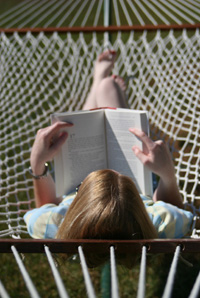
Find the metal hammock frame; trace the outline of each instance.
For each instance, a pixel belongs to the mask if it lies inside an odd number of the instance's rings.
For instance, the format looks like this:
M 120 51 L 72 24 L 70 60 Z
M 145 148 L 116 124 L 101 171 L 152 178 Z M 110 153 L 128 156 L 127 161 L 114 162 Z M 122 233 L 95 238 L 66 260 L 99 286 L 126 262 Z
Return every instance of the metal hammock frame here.
M 66 289 L 59 272 L 59 268 L 56 267 L 52 254 L 59 253 L 63 253 L 78 254 L 80 259 L 81 266 L 84 278 L 87 295 L 90 298 L 95 298 L 96 296 L 95 290 L 90 277 L 86 262 L 84 253 L 107 253 L 110 257 L 110 268 L 111 290 L 111 297 L 115 298 L 119 298 L 119 287 L 116 266 L 116 253 L 129 254 L 141 254 L 140 272 L 138 280 L 138 285 L 137 298 L 144 298 L 146 289 L 146 278 L 147 254 L 168 253 L 173 253 L 174 255 L 162 297 L 165 298 L 170 298 L 172 295 L 174 283 L 178 262 L 182 258 L 180 254 L 189 253 L 198 253 L 200 250 L 200 242 L 193 239 L 171 240 L 140 240 L 128 241 L 100 240 L 68 240 L 64 241 L 56 240 L 34 240 L 30 241 L 30 239 L 16 240 L 0 239 L 0 253 L 13 253 L 31 297 L 40 297 L 36 288 L 31 279 L 27 269 L 25 267 L 19 253 L 45 253 L 52 271 L 58 291 L 59 296 L 64 298 L 69 297 Z M 189 298 L 193 298 L 198 297 L 200 290 L 200 271 L 190 293 Z M 8 297 L 8 291 L 1 282 L 0 284 L 0 293 L 3 298 Z

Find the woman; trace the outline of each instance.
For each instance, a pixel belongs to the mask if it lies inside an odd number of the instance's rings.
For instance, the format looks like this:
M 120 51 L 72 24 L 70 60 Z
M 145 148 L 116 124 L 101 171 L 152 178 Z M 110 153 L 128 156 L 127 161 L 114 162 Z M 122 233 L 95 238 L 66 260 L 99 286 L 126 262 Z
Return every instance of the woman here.
M 159 182 L 152 199 L 144 196 L 140 196 L 132 180 L 112 170 L 99 170 L 88 175 L 82 183 L 77 194 L 73 193 L 58 199 L 55 193 L 55 186 L 52 177 L 47 173 L 45 163 L 52 160 L 66 140 L 68 136 L 66 132 L 62 132 L 63 128 L 73 126 L 71 123 L 56 122 L 52 125 L 38 131 L 31 153 L 31 171 L 34 178 L 34 186 L 36 209 L 30 211 L 24 216 L 30 235 L 35 238 L 82 239 L 137 239 L 166 238 L 180 238 L 185 236 L 190 232 L 193 222 L 193 214 L 183 209 L 183 203 L 177 186 L 174 167 L 168 148 L 162 141 L 153 142 L 145 133 L 134 128 L 128 130 L 142 141 L 146 148 L 144 153 L 137 146 L 132 148 L 133 152 L 147 168 L 160 177 Z M 108 76 L 113 66 L 117 54 L 111 50 L 100 55 L 95 66 L 94 80 L 91 91 L 83 109 L 90 109 L 104 106 L 115 107 L 127 107 L 125 99 L 125 85 L 123 80 L 117 76 Z

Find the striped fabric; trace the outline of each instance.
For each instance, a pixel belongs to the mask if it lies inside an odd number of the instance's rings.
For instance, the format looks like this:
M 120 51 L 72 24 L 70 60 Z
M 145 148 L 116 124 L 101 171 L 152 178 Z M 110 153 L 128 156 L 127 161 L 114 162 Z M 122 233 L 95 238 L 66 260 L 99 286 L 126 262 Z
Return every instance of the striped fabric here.
M 193 214 L 190 212 L 176 207 L 170 204 L 161 201 L 153 202 L 151 198 L 141 195 L 141 198 L 143 201 L 147 211 L 158 233 L 159 238 L 181 238 L 187 236 L 191 233 L 191 229 L 193 222 Z M 75 193 L 71 193 L 70 195 L 64 196 L 62 201 L 59 205 L 51 204 L 46 204 L 39 208 L 36 208 L 27 212 L 24 217 L 27 227 L 29 233 L 32 238 L 41 239 L 51 239 L 55 238 L 59 225 L 61 224 L 70 205 L 75 197 Z

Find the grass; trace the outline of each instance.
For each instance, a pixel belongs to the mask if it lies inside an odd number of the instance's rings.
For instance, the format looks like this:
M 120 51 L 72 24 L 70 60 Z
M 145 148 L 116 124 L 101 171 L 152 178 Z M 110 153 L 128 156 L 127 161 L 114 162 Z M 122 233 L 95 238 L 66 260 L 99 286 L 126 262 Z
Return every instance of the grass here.
M 24 254 L 23 256 L 25 265 L 41 297 L 58 297 L 58 293 L 46 256 L 43 254 Z M 146 293 L 146 298 L 158 298 L 162 296 L 168 273 L 173 256 L 172 254 L 166 255 L 161 254 L 157 255 L 152 255 L 147 257 L 147 270 Z M 181 298 L 188 297 L 199 271 L 200 263 L 200 253 L 195 255 L 187 254 L 183 255 L 184 259 L 191 263 L 192 267 L 189 266 L 184 262 L 180 260 L 178 265 L 174 288 L 172 297 Z M 11 254 L 1 254 L 1 268 L 0 277 L 6 289 L 8 290 L 10 297 L 17 297 L 24 298 L 29 296 L 28 292 L 13 255 Z M 68 262 L 65 265 L 59 266 L 59 270 L 67 290 L 70 297 L 82 298 L 87 296 L 82 273 L 79 262 Z M 128 298 L 129 297 L 136 297 L 139 273 L 139 261 L 132 270 L 119 266 L 117 268 L 119 284 L 120 297 Z M 91 277 L 96 291 L 97 297 L 102 297 L 101 292 L 101 281 L 102 267 L 90 270 Z M 108 297 L 104 292 L 104 297 Z

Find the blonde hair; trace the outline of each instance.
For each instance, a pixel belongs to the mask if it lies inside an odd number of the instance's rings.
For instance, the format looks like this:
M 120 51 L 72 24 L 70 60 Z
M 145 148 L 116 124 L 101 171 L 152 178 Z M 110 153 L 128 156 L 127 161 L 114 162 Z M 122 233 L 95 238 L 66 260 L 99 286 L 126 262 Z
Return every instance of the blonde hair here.
M 111 239 L 119 240 L 148 239 L 157 238 L 157 233 L 149 217 L 135 185 L 132 180 L 128 177 L 111 170 L 100 170 L 90 173 L 85 179 L 81 185 L 77 195 L 68 210 L 64 220 L 58 230 L 56 238 L 61 239 Z

